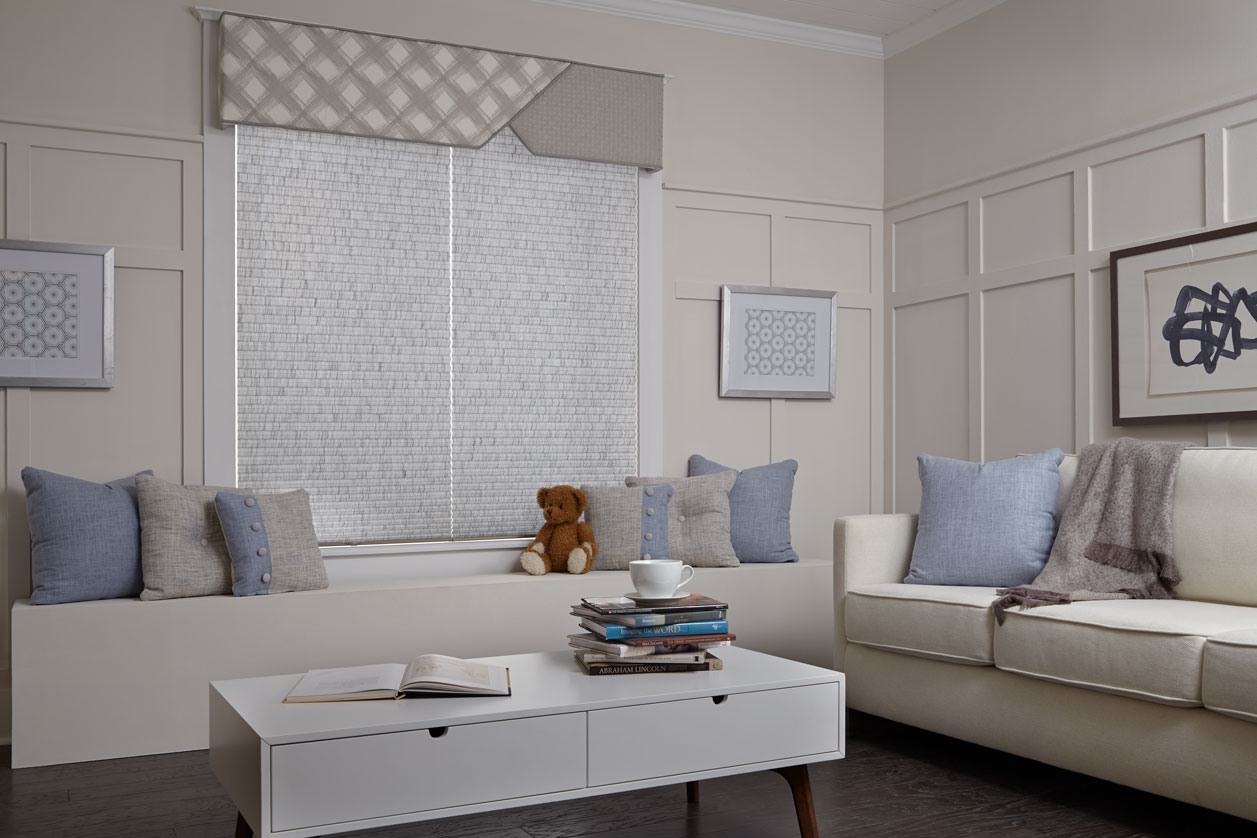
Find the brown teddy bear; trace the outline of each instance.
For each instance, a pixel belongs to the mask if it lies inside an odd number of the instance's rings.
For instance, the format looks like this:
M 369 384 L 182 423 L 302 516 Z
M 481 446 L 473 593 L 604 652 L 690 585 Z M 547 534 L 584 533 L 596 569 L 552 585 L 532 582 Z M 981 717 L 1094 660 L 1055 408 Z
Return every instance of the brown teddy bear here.
M 543 511 L 546 522 L 530 546 L 520 554 L 521 565 L 526 572 L 533 575 L 542 575 L 551 571 L 565 571 L 575 574 L 585 574 L 592 568 L 597 549 L 591 526 L 578 520 L 586 507 L 587 500 L 584 492 L 572 486 L 562 485 L 538 490 L 537 502 Z

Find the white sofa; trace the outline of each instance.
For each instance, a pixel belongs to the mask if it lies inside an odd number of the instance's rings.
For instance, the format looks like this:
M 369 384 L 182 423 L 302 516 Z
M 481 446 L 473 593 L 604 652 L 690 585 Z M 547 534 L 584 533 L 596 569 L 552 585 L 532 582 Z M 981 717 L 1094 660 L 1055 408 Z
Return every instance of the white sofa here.
M 559 572 L 539 577 L 516 573 L 334 584 L 329 589 L 258 597 L 218 596 L 148 602 L 130 599 L 34 606 L 20 600 L 12 609 L 13 759 L 14 768 L 205 748 L 208 742 L 208 681 L 303 671 L 307 669 L 406 660 L 426 651 L 469 657 L 566 648 L 566 635 L 580 631 L 568 607 L 582 596 L 615 595 L 630 589 L 627 571 L 596 571 L 579 577 Z M 791 564 L 760 564 L 697 570 L 698 590 L 730 603 L 730 623 L 738 645 L 827 667 L 832 661 L 831 562 L 814 559 Z
M 1184 451 L 1174 498 L 1175 555 L 1182 577 L 1173 600 L 1084 602 L 1008 612 L 1006 624 L 998 626 L 993 617 L 994 588 L 909 585 L 902 582 L 909 567 L 918 518 L 910 514 L 859 516 L 836 521 L 834 563 L 836 666 L 847 674 L 848 707 L 1257 821 L 1257 449 L 1213 448 Z M 1077 470 L 1077 457 L 1065 458 L 1058 517 Z

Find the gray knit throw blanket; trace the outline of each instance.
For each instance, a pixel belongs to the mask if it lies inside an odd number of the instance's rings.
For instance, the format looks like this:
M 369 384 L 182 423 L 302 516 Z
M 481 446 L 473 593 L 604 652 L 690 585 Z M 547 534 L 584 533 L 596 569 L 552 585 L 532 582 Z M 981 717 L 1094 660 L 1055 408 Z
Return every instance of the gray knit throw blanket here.
M 1075 482 L 1047 563 L 1031 585 L 998 590 L 1001 597 L 993 606 L 998 624 L 1005 622 L 1005 609 L 1018 605 L 1027 608 L 1086 600 L 1171 598 L 1180 578 L 1173 556 L 1172 508 L 1175 482 L 1184 443 L 1143 441 L 1123 437 L 1113 442 L 1089 445 L 1083 449 Z

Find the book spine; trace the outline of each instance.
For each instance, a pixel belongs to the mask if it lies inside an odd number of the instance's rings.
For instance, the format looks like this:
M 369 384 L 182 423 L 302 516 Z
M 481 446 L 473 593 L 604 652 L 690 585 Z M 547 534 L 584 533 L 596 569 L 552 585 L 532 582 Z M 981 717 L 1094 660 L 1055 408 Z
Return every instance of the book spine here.
M 608 640 L 619 639 L 721 634 L 727 632 L 729 622 L 722 620 L 717 621 L 676 623 L 669 625 L 642 627 L 631 627 L 614 624 L 597 624 L 602 627 L 599 633 L 604 635 Z
M 711 669 L 710 662 L 694 663 L 651 663 L 643 661 L 630 663 L 609 663 L 605 664 L 591 663 L 586 666 L 589 675 L 637 674 L 707 671 Z

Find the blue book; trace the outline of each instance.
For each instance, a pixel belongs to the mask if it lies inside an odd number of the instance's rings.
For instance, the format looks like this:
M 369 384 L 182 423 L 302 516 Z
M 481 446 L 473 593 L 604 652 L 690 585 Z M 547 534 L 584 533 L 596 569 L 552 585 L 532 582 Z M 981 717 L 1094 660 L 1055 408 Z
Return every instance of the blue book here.
M 607 640 L 658 637 L 668 637 L 690 635 L 716 635 L 728 633 L 728 620 L 678 623 L 668 625 L 637 627 L 601 623 L 592 619 L 585 618 L 581 620 L 582 627 Z

